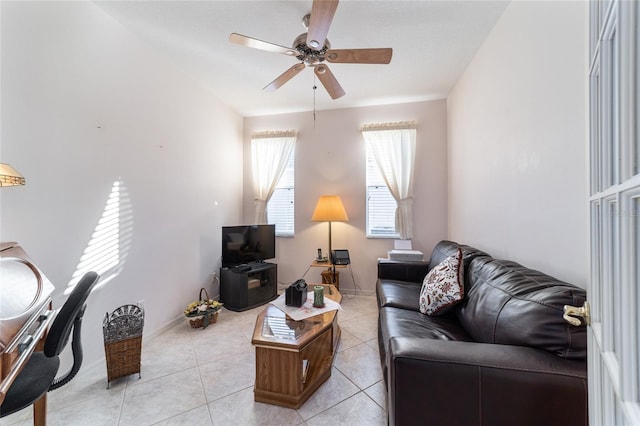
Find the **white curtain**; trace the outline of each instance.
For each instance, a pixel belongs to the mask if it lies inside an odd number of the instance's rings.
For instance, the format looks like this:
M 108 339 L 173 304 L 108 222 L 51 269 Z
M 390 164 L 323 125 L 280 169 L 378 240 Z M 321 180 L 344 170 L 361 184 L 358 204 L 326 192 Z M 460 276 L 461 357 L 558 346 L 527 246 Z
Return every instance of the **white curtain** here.
M 255 213 L 254 220 L 254 224 L 267 224 L 267 219 L 266 206 L 274 191 L 285 169 L 290 157 L 293 153 L 296 139 L 296 135 L 295 131 L 287 131 L 283 132 L 265 132 L 253 134 L 251 143 L 252 155 L 252 165 L 254 192 Z
M 396 211 L 395 219 L 396 227 L 401 239 L 411 239 L 413 235 L 413 178 L 416 142 L 416 122 L 402 122 L 398 123 L 389 123 L 366 125 L 361 129 L 365 141 L 373 152 L 376 163 L 387 186 L 398 205 Z

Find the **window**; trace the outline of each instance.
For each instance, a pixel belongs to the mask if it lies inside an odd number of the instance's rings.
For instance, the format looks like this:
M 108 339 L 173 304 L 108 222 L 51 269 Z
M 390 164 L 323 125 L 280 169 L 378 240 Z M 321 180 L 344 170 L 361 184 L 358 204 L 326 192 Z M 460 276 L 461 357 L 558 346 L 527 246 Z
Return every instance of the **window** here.
M 294 189 L 294 155 L 291 155 L 284 171 L 275 189 L 273 194 L 267 204 L 267 215 L 269 223 L 276 225 L 276 236 L 281 236 L 290 237 L 294 235 L 294 212 L 295 214 Z
M 367 159 L 367 237 L 390 237 L 410 240 L 413 236 L 413 175 L 416 146 L 416 124 L 414 120 L 405 122 L 371 124 L 363 126 L 362 133 L 366 145 Z M 384 184 L 387 188 L 383 189 Z
M 367 184 L 366 221 L 367 237 L 382 237 L 397 238 L 399 235 L 395 227 L 395 215 L 397 204 L 390 191 L 385 183 L 374 158 L 373 152 L 368 142 L 366 145 L 366 186 Z
M 294 236 L 294 153 L 296 137 L 296 131 L 289 131 L 270 131 L 253 134 L 251 143 L 252 155 L 252 169 L 254 189 L 255 215 L 255 224 L 276 224 L 276 236 Z

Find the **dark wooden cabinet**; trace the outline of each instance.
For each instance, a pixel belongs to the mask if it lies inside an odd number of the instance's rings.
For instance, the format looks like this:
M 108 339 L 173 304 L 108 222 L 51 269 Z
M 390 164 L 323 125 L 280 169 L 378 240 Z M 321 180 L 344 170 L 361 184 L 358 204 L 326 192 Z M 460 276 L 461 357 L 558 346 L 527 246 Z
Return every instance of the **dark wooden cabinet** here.
M 226 308 L 235 311 L 242 311 L 265 304 L 277 297 L 277 265 L 272 263 L 261 262 L 240 266 L 242 267 L 221 268 L 220 275 L 220 294 L 221 300 Z

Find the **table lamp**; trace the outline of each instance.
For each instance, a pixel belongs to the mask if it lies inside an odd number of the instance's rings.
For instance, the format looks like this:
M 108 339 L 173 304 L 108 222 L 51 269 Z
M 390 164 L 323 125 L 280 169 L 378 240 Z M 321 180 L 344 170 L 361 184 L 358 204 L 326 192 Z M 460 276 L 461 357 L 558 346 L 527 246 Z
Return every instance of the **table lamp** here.
M 25 178 L 10 165 L 6 163 L 0 163 L 0 187 L 12 186 L 25 185 Z
M 331 227 L 331 223 L 336 221 L 345 222 L 349 220 L 347 214 L 340 197 L 336 195 L 324 195 L 319 198 L 311 219 L 314 222 L 329 222 L 329 244 L 328 248 L 330 257 L 331 254 L 332 246 Z

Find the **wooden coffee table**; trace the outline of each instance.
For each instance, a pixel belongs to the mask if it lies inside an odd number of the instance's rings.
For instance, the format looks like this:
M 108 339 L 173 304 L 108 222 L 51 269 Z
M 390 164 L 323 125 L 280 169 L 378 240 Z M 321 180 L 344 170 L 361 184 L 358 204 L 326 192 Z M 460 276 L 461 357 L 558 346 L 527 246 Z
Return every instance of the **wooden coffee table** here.
M 331 376 L 331 367 L 340 337 L 340 329 L 337 322 L 337 311 L 335 310 L 311 317 L 301 321 L 293 321 L 283 312 L 274 306 L 270 305 L 257 316 L 252 342 L 256 349 L 256 375 L 253 398 L 257 401 L 297 409 Z M 341 304 L 342 297 L 334 285 L 324 285 L 326 297 Z

